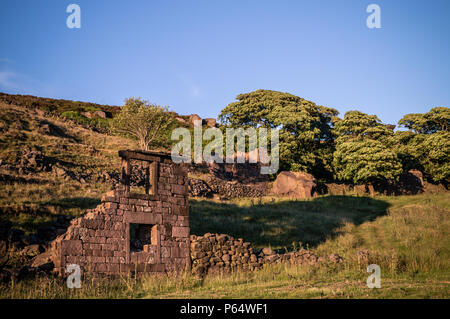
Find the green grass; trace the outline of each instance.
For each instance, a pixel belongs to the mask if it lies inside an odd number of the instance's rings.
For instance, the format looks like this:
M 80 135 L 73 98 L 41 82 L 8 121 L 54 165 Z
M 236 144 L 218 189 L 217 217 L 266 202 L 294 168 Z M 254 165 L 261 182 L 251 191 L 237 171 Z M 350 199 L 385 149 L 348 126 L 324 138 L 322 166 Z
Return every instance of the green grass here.
M 292 248 L 301 245 L 315 246 L 325 241 L 328 237 L 336 235 L 336 231 L 347 222 L 357 225 L 386 214 L 390 204 L 383 200 L 366 197 L 342 196 L 325 196 L 307 200 L 278 199 L 269 197 L 260 199 L 238 199 L 227 202 L 223 202 L 211 200 L 190 200 L 190 211 L 191 233 L 201 235 L 207 232 L 216 233 L 224 233 L 237 237 L 241 237 L 250 242 L 256 247 L 260 248 L 270 246 L 275 249 Z
M 386 197 L 324 196 L 308 200 L 298 200 L 274 198 L 242 199 L 223 201 L 190 199 L 191 234 L 224 233 L 249 241 L 257 248 L 269 246 L 280 251 L 297 249 L 301 246 L 307 247 L 317 255 L 339 254 L 345 259 L 342 265 L 325 264 L 318 267 L 304 266 L 274 265 L 253 273 L 237 273 L 227 276 L 208 276 L 201 280 L 190 275 L 153 277 L 140 279 L 124 278 L 115 280 L 103 279 L 85 280 L 81 289 L 69 290 L 61 278 L 43 278 L 0 285 L 0 298 L 240 298 L 450 298 L 450 292 L 450 225 L 449 220 L 450 192 L 412 196 Z M 89 171 L 93 174 L 118 169 L 120 162 L 116 152 L 120 149 L 135 148 L 135 141 L 98 133 L 55 119 L 46 119 L 64 132 L 64 136 L 50 136 L 38 132 L 40 117 L 26 109 L 0 104 L 0 158 L 12 164 L 24 146 L 32 146 L 70 170 L 81 173 Z M 29 232 L 35 231 L 37 227 L 53 223 L 59 214 L 80 215 L 85 209 L 95 207 L 111 185 L 106 182 L 90 182 L 86 184 L 58 179 L 49 172 L 32 173 L 31 180 L 2 183 L 0 194 L 0 227 L 5 219 L 17 227 Z M 368 289 L 365 284 L 367 276 L 366 269 L 371 262 L 380 265 L 382 273 L 382 289 Z M 12 174 L 2 168 L 0 174 Z M 98 151 L 91 153 L 91 145 Z
M 251 206 L 251 199 L 239 200 L 231 203 L 221 204 L 210 201 L 191 201 L 191 223 L 199 223 L 210 212 L 214 218 L 219 218 L 210 208 L 222 204 L 222 231 L 218 223 L 214 226 L 220 232 L 227 230 L 231 225 L 224 223 L 228 218 L 235 223 L 239 216 L 244 217 L 252 213 L 263 231 L 266 223 L 270 227 L 280 221 L 304 214 L 326 215 L 327 209 L 336 209 L 331 216 L 343 218 L 342 225 L 330 230 L 329 226 L 322 228 L 328 232 L 328 238 L 310 248 L 317 255 L 337 253 L 344 257 L 344 264 L 325 263 L 318 266 L 297 266 L 284 264 L 270 265 L 259 271 L 238 273 L 227 275 L 211 275 L 201 279 L 187 274 L 152 277 L 109 279 L 105 278 L 89 279 L 84 282 L 82 288 L 73 290 L 66 288 L 64 280 L 57 278 L 44 278 L 5 285 L 0 289 L 0 298 L 446 298 L 450 298 L 449 209 L 450 197 L 448 193 L 439 194 L 395 197 L 380 197 L 359 202 L 362 198 L 346 198 L 324 197 L 309 201 L 296 201 L 263 199 L 260 204 Z M 365 269 L 371 262 L 381 266 L 381 289 L 369 289 L 366 285 L 368 274 Z M 242 229 L 251 229 L 252 222 L 241 218 Z M 345 201 L 356 204 L 344 211 Z M 262 210 L 261 215 L 270 213 L 270 218 L 265 219 L 255 211 Z M 258 233 L 248 233 L 242 238 L 257 237 Z M 268 235 L 263 243 L 269 242 L 272 237 Z M 289 217 L 276 214 L 284 211 Z M 303 234 L 299 233 L 294 239 L 302 238 Z M 376 216 L 372 216 L 369 211 L 378 212 Z M 360 251 L 367 251 L 362 257 Z M 386 207 L 384 212 L 381 207 Z

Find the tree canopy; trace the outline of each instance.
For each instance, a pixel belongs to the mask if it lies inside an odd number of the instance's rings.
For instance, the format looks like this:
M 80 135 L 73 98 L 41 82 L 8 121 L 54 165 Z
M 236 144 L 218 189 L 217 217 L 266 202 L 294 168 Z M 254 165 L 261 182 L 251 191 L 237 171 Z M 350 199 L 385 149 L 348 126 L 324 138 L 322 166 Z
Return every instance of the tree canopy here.
M 406 114 L 398 123 L 399 125 L 415 132 L 415 133 L 430 134 L 438 132 L 449 132 L 450 126 L 450 108 L 446 107 L 436 107 L 425 113 L 416 113 Z
M 280 165 L 283 170 L 301 170 L 313 173 L 317 176 L 330 174 L 331 168 L 330 159 L 324 161 L 322 155 L 328 153 L 324 149 L 332 147 L 333 136 L 332 129 L 332 124 L 339 112 L 332 108 L 317 105 L 312 102 L 291 94 L 269 90 L 257 90 L 252 92 L 238 95 L 237 100 L 226 106 L 219 115 L 219 119 L 224 126 L 235 127 L 263 127 L 280 129 Z
M 357 111 L 349 111 L 344 115 L 344 119 L 336 123 L 335 130 L 337 136 L 336 141 L 336 149 L 333 160 L 336 176 L 341 180 L 356 183 L 375 183 L 390 180 L 396 180 L 402 172 L 402 166 L 396 152 L 391 148 L 395 141 L 393 131 L 391 126 L 383 124 L 375 115 L 370 115 Z
M 111 130 L 116 133 L 129 137 L 135 138 L 139 141 L 139 145 L 142 150 L 148 150 L 153 147 L 163 146 L 169 140 L 169 129 L 174 123 L 174 118 L 172 114 L 168 112 L 168 108 L 156 105 L 140 98 L 128 98 L 123 105 L 119 114 L 115 116 L 111 122 Z

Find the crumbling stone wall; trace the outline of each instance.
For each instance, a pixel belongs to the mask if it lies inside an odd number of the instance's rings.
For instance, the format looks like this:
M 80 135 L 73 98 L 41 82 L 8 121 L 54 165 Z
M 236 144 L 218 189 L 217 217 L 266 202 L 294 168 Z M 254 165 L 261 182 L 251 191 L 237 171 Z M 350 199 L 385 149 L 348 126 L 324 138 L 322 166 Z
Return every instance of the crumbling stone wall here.
M 255 197 L 260 197 L 265 196 L 268 192 L 268 183 L 262 182 L 263 183 L 243 184 L 236 181 L 226 181 L 212 176 L 208 176 L 203 179 L 193 178 L 188 178 L 188 192 L 191 197 L 212 197 L 216 194 L 223 198 Z
M 213 162 L 209 163 L 205 162 L 199 163 L 191 163 L 188 169 L 189 173 L 198 174 L 208 173 L 214 177 L 226 181 L 235 181 L 244 184 L 249 184 L 265 182 L 269 182 L 269 175 L 265 174 L 261 174 L 262 163 L 249 163 L 247 158 L 247 162 L 243 163 L 236 163 L 238 162 L 228 163 L 224 162 L 220 163 Z
M 225 181 L 218 178 L 213 177 L 209 177 L 206 179 L 208 184 L 214 193 L 218 194 L 223 197 L 228 198 L 253 197 L 261 197 L 267 195 L 268 191 L 268 183 L 264 182 L 260 183 L 246 184 L 242 184 L 236 181 Z
M 260 269 L 265 265 L 282 262 L 300 265 L 301 264 L 316 265 L 324 262 L 341 263 L 343 260 L 339 255 L 333 254 L 327 257 L 314 255 L 309 250 L 303 249 L 282 254 L 275 253 L 271 248 L 264 248 L 260 250 L 255 250 L 249 242 L 244 242 L 242 238 L 235 239 L 231 236 L 224 234 L 215 234 L 207 233 L 202 236 L 190 235 L 191 245 L 191 252 L 192 272 L 197 275 L 202 275 L 214 273 L 227 273 L 233 271 L 252 271 Z
M 67 231 L 52 242 L 52 258 L 56 271 L 63 275 L 68 264 L 78 264 L 84 273 L 113 274 L 132 271 L 139 273 L 159 273 L 184 270 L 190 267 L 189 241 L 189 216 L 186 173 L 183 167 L 172 162 L 168 154 L 149 152 L 122 151 L 118 154 L 123 158 L 122 173 L 122 186 L 110 192 L 103 197 L 101 205 L 79 218 L 73 220 Z M 150 169 L 147 173 L 147 181 L 145 187 L 145 193 L 131 193 L 129 185 L 129 179 L 131 175 L 131 160 L 147 161 L 151 163 Z M 132 225 L 137 225 L 136 236 L 146 235 L 132 241 Z

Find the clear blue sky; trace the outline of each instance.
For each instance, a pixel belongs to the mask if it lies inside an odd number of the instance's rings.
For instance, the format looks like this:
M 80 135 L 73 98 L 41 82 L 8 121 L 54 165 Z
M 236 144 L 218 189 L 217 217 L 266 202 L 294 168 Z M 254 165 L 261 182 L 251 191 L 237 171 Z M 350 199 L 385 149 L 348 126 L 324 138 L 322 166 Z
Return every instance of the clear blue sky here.
M 450 106 L 450 1 L 375 0 L 309 1 L 218 0 L 196 1 L 119 1 L 107 0 L 35 1 L 3 0 L 0 7 L 0 91 L 119 105 L 129 96 L 140 96 L 158 104 L 167 105 L 180 114 L 198 113 L 201 117 L 214 117 L 239 94 L 262 88 L 288 92 L 324 105 L 336 108 L 343 114 L 351 108 L 378 115 L 384 122 L 395 123 L 406 113 L 425 112 L 435 106 Z M 382 29 L 367 29 L 366 24 L 366 6 L 376 2 L 381 8 Z M 81 29 L 66 28 L 66 8 L 71 2 L 81 6 Z

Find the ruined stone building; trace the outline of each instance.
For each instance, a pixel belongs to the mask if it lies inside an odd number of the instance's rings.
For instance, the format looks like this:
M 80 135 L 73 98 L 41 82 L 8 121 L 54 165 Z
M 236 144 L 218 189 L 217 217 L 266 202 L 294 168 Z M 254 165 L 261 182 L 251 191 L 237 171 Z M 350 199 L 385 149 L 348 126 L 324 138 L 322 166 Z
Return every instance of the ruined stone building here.
M 73 220 L 66 233 L 58 237 L 52 244 L 52 258 L 56 271 L 63 275 L 68 264 L 78 264 L 83 273 L 102 274 L 116 274 L 129 272 L 146 273 L 160 273 L 190 269 L 189 213 L 187 191 L 187 177 L 184 167 L 171 161 L 170 154 L 153 152 L 127 150 L 118 152 L 122 162 L 121 186 L 103 196 L 101 205 L 79 218 Z

